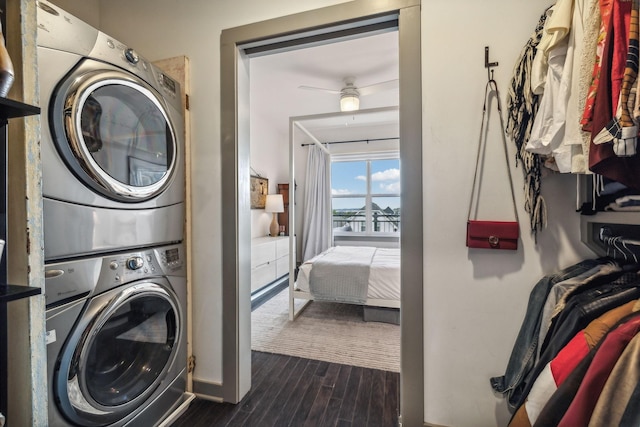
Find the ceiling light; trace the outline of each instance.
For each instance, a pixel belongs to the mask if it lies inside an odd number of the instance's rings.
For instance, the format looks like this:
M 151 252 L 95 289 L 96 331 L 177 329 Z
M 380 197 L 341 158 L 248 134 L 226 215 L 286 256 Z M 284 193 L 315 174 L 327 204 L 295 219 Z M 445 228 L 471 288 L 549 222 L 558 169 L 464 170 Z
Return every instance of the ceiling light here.
M 359 97 L 357 91 L 353 91 L 356 93 L 342 93 L 340 100 L 340 109 L 342 112 L 349 111 L 357 111 L 359 108 Z

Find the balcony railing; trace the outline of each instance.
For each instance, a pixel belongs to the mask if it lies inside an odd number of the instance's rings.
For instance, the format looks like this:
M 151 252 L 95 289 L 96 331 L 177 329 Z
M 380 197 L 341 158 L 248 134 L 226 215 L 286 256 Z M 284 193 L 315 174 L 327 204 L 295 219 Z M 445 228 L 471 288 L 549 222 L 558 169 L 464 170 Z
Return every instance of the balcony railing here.
M 366 232 L 366 217 L 364 214 L 344 213 L 336 213 L 334 212 L 332 216 L 333 222 L 333 229 L 339 231 Z M 385 214 L 377 212 L 374 212 L 372 216 L 372 226 L 371 228 L 373 232 L 389 233 L 398 232 L 400 231 L 400 216 L 398 215 Z

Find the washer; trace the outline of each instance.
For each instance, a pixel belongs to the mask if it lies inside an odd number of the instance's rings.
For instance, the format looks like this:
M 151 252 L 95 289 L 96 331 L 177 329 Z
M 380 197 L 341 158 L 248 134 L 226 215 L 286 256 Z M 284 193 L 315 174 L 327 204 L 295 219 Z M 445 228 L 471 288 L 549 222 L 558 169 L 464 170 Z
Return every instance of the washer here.
M 45 283 L 49 408 L 49 426 L 155 426 L 181 404 L 186 388 L 187 341 L 186 336 L 186 280 L 183 245 L 179 244 L 138 251 L 50 264 L 45 269 Z
M 183 240 L 185 191 L 184 166 L 184 123 L 180 85 L 131 48 L 85 23 L 50 3 L 40 0 L 38 4 L 38 52 L 40 88 L 40 104 L 42 111 L 42 159 L 45 262 L 110 252 L 131 248 L 150 247 Z

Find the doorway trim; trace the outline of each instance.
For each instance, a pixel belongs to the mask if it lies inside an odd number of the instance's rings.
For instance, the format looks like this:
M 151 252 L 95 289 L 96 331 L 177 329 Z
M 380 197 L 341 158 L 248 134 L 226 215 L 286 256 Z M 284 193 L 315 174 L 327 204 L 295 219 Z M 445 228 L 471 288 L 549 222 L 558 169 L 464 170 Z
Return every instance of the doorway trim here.
M 251 387 L 250 295 L 250 243 L 248 82 L 249 76 L 248 61 L 241 46 L 267 44 L 274 39 L 346 25 L 355 27 L 372 18 L 394 14 L 398 15 L 400 98 L 400 144 L 402 203 L 401 219 L 403 226 L 401 230 L 401 372 L 400 405 L 402 423 L 406 425 L 423 425 L 424 414 L 423 236 L 422 153 L 421 27 L 420 0 L 356 0 L 345 3 L 229 29 L 222 31 L 220 42 L 221 80 L 221 125 L 222 225 L 222 346 L 222 384 L 223 400 L 238 403 Z

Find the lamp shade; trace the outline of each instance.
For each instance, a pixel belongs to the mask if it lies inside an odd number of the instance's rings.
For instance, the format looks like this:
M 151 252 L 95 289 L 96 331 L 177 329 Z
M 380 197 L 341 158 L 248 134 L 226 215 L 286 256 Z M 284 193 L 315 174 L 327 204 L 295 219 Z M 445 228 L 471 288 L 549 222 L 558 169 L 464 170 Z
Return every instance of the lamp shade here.
M 340 101 L 340 108 L 342 112 L 349 111 L 357 111 L 359 108 L 359 98 L 357 94 L 346 94 L 341 96 Z
M 276 213 L 284 212 L 283 196 L 280 194 L 274 194 L 272 195 L 267 195 L 266 198 L 265 208 L 265 212 Z

